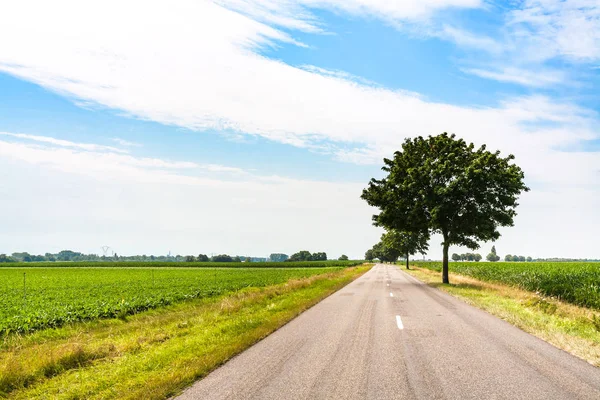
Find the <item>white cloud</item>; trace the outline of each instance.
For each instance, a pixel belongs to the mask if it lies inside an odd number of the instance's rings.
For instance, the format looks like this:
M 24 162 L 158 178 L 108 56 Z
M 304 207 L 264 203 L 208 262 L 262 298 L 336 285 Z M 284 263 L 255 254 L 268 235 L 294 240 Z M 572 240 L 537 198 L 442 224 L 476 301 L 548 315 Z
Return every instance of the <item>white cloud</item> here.
M 65 140 L 58 139 L 44 136 L 33 135 L 29 134 L 16 133 L 4 132 L 0 132 L 0 135 L 20 139 L 24 139 L 32 141 L 50 144 L 63 147 L 67 147 L 76 148 L 84 150 L 95 151 L 109 151 L 123 153 L 127 152 L 124 150 L 109 146 L 105 146 L 96 144 L 82 143 L 77 143 Z
M 404 22 L 425 21 L 439 11 L 451 8 L 480 8 L 484 3 L 480 0 L 404 0 L 400 1 L 378 0 L 216 0 L 216 3 L 249 16 L 259 21 L 290 29 L 314 33 L 321 33 L 325 30 L 313 14 L 311 9 L 323 9 L 335 12 L 348 14 L 361 17 L 374 17 L 395 24 Z
M 556 102 L 541 96 L 506 99 L 495 107 L 458 106 L 430 101 L 418 95 L 365 84 L 340 72 L 297 68 L 256 54 L 257 49 L 283 42 L 298 44 L 286 33 L 207 1 L 183 1 L 173 5 L 156 1 L 48 2 L 19 1 L 0 4 L 0 37 L 16 38 L 0 42 L 0 70 L 79 100 L 120 110 L 136 117 L 194 129 L 222 129 L 328 152 L 343 160 L 361 163 L 377 163 L 397 149 L 406 137 L 451 131 L 477 144 L 487 143 L 490 148 L 517 154 L 517 162 L 525 168 L 528 183 L 540 190 L 577 187 L 583 193 L 598 193 L 600 157 L 593 153 L 563 153 L 557 149 L 575 146 L 582 141 L 598 138 L 598 116 L 593 112 L 566 102 Z M 307 235 L 332 212 L 337 216 L 326 225 L 339 223 L 345 230 L 326 229 L 328 236 L 351 231 L 351 226 L 368 229 L 370 211 L 359 201 L 360 185 L 302 182 L 279 177 L 243 177 L 244 171 L 230 167 L 135 157 L 115 148 L 93 148 L 43 139 L 37 142 L 60 146 L 51 150 L 22 143 L 1 142 L 0 155 L 16 165 L 28 164 L 32 169 L 46 167 L 64 174 L 102 181 L 102 185 L 112 185 L 111 180 L 128 179 L 141 185 L 174 184 L 202 189 L 182 189 L 187 195 L 202 197 L 207 187 L 217 187 L 213 199 L 203 199 L 202 208 L 218 204 L 207 221 L 205 210 L 192 212 L 192 200 L 154 188 L 147 193 L 155 197 L 148 204 L 160 209 L 162 204 L 188 205 L 170 212 L 180 219 L 200 220 L 199 226 L 219 226 L 215 216 L 226 214 L 225 204 L 254 204 L 241 209 L 253 215 L 238 220 L 246 228 L 260 224 L 262 219 L 277 218 L 281 221 L 265 223 L 272 231 L 287 224 L 298 227 L 298 231 L 285 234 L 278 243 L 301 243 L 297 239 Z M 129 221 L 123 214 L 148 188 L 137 185 L 126 202 L 111 211 Z M 417 2 L 405 2 L 417 8 L 395 11 L 400 15 L 424 15 Z M 366 2 L 335 6 L 348 13 L 367 7 Z M 149 207 L 145 212 L 135 212 L 130 219 L 139 222 L 153 217 Z M 559 233 L 565 238 L 579 235 L 575 225 Z M 291 22 L 275 22 L 264 16 L 260 20 L 292 28 Z M 188 222 L 181 224 L 181 232 L 196 233 Z M 240 174 L 217 180 L 211 173 Z M 277 203 L 275 218 L 269 216 L 267 207 Z M 560 220 L 561 203 L 556 202 L 553 211 Z M 371 8 L 386 10 L 383 3 L 368 3 Z M 311 6 L 330 5 L 334 2 L 312 2 Z M 271 233 L 265 229 L 263 239 L 272 239 Z M 348 204 L 348 210 L 339 210 L 339 204 Z M 598 215 L 596 209 L 589 209 L 594 219 Z M 331 238 L 317 235 L 324 243 Z M 12 204 L 5 198 L 5 210 Z M 291 217 L 298 208 L 299 218 Z M 430 5 L 451 3 L 423 2 Z M 179 229 L 165 222 L 168 229 Z M 275 192 L 274 200 L 266 199 Z
M 524 131 L 522 125 L 545 121 L 535 112 L 515 113 L 503 106 L 492 108 L 461 107 L 431 102 L 402 91 L 393 91 L 361 84 L 338 75 L 334 77 L 293 67 L 255 54 L 250 49 L 270 44 L 278 40 L 294 41 L 284 34 L 241 15 L 207 2 L 181 2 L 177 8 L 157 2 L 144 2 L 144 16 L 140 18 L 136 2 L 103 2 L 99 8 L 77 2 L 60 6 L 41 3 L 35 16 L 28 12 L 34 6 L 25 1 L 7 4 L 0 14 L 0 36 L 14 35 L 18 40 L 0 42 L 0 69 L 70 96 L 124 111 L 138 117 L 195 129 L 225 129 L 263 137 L 297 146 L 319 146 L 324 141 L 329 141 L 328 151 L 352 153 L 370 151 L 381 155 L 397 147 L 406 136 L 452 131 L 476 142 L 486 142 L 509 151 Z M 567 125 L 579 115 L 561 103 L 553 115 L 545 114 L 544 118 L 564 117 L 559 123 Z M 548 99 L 538 98 L 530 102 L 549 103 Z M 105 29 L 105 20 L 112 20 L 110 31 Z M 71 14 L 55 11 L 71 7 Z M 546 141 L 552 144 L 553 134 L 550 130 Z M 579 138 L 575 135 L 570 138 L 575 143 Z M 134 18 L 137 22 L 133 30 L 131 23 Z
M 101 245 L 108 244 L 120 254 L 167 253 L 196 254 L 202 252 L 228 253 L 258 256 L 280 251 L 290 254 L 299 250 L 325 251 L 336 258 L 343 252 L 357 258 L 362 256 L 365 247 L 378 240 L 379 230 L 369 226 L 370 210 L 359 197 L 363 184 L 324 182 L 292 179 L 275 176 L 237 175 L 232 179 L 224 179 L 220 173 L 238 169 L 208 164 L 209 176 L 201 173 L 183 175 L 181 170 L 173 170 L 169 161 L 138 158 L 111 153 L 84 151 L 56 146 L 42 147 L 28 143 L 12 143 L 0 141 L 0 217 L 3 222 L 0 232 L 1 252 L 21 251 L 25 245 L 30 252 L 59 251 L 65 247 L 88 252 L 98 252 Z M 359 230 L 361 234 L 350 237 L 346 233 Z
M 492 70 L 477 68 L 466 68 L 462 71 L 484 78 L 505 82 L 513 83 L 531 87 L 547 87 L 567 83 L 568 79 L 565 72 L 558 70 L 548 70 L 542 71 L 530 70 L 512 67 L 507 67 L 500 70 Z
M 480 35 L 454 27 L 448 25 L 444 25 L 441 31 L 437 34 L 438 36 L 451 41 L 462 47 L 477 49 L 492 53 L 500 53 L 505 50 L 503 44 L 485 35 Z
M 556 57 L 563 57 L 576 61 L 596 61 L 600 59 L 600 2 L 596 0 L 525 0 L 520 8 L 510 13 L 509 28 L 515 31 L 514 40 L 520 42 L 523 56 L 543 60 Z
M 129 173 L 136 178 L 142 178 L 146 180 L 159 179 L 163 182 L 169 181 L 170 174 L 169 170 L 194 170 L 214 173 L 241 174 L 247 174 L 244 170 L 240 168 L 215 164 L 202 164 L 186 161 L 170 161 L 156 158 L 138 157 L 123 153 L 118 149 L 101 145 L 76 143 L 45 136 L 0 132 L 0 135 L 21 139 L 26 139 L 16 142 L 0 141 L 0 156 L 33 164 L 47 166 L 71 173 L 91 175 L 97 178 L 106 179 L 114 179 L 119 176 L 124 178 Z M 29 143 L 29 139 L 45 145 Z M 111 175 L 113 171 L 115 175 Z
M 129 147 L 142 147 L 142 145 L 138 143 L 128 141 L 121 138 L 112 138 L 111 140 L 122 146 Z

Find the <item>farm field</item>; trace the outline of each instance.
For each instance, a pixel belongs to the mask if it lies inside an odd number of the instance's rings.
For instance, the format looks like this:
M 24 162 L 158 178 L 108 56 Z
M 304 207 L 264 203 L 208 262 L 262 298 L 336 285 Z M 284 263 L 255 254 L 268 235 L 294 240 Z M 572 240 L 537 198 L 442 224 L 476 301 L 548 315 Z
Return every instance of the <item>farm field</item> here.
M 577 305 L 600 310 L 600 263 L 588 262 L 500 262 L 493 263 L 485 262 L 451 262 L 449 266 L 450 272 L 475 278 L 484 281 L 502 283 L 540 294 L 544 296 L 553 297 Z M 432 262 L 414 261 L 413 265 L 441 272 L 442 262 Z
M 124 263 L 108 263 L 96 268 L 89 267 L 90 263 L 68 263 L 70 269 L 64 265 L 50 268 L 37 266 L 32 268 L 13 265 L 0 268 L 0 335 L 11 333 L 24 333 L 46 328 L 58 327 L 67 323 L 105 318 L 123 317 L 142 311 L 159 307 L 194 298 L 212 297 L 250 287 L 263 287 L 278 284 L 293 279 L 299 279 L 334 271 L 348 265 L 337 262 L 322 263 L 308 263 L 310 268 L 300 268 L 293 263 L 287 263 L 293 268 L 195 268 L 173 267 L 173 262 L 148 268 L 148 263 L 130 263 L 124 264 L 135 268 L 123 268 Z
M 239 262 L 191 262 L 159 261 L 81 261 L 71 262 L 67 261 L 47 262 L 30 262 L 8 263 L 0 263 L 0 269 L 21 267 L 32 268 L 85 268 L 89 267 L 98 268 L 198 268 L 237 268 L 241 269 L 252 268 L 313 268 L 336 267 L 347 267 L 359 265 L 364 261 L 356 260 L 327 260 L 325 261 L 276 262 L 255 262 L 251 263 Z
M 305 310 L 368 271 L 371 265 L 350 268 L 262 269 L 165 269 L 155 272 L 155 289 L 150 284 L 147 277 L 133 274 L 151 275 L 148 269 L 52 269 L 54 282 L 74 287 L 84 301 L 79 302 L 94 311 L 93 305 L 84 294 L 86 290 L 96 290 L 107 299 L 107 288 L 115 287 L 112 293 L 122 299 L 126 293 L 129 299 L 168 293 L 167 286 L 177 286 L 182 294 L 198 292 L 198 282 L 210 295 L 188 299 L 121 318 L 100 319 L 65 324 L 61 327 L 37 330 L 26 334 L 5 335 L 0 345 L 0 398 L 21 399 L 43 398 L 70 399 L 162 399 L 171 397 L 227 360 L 271 333 Z M 124 286 L 116 284 L 134 280 L 139 280 L 139 286 L 133 286 L 121 296 L 116 289 Z M 55 290 L 54 304 L 59 304 L 63 292 Z M 43 275 L 48 273 L 43 269 L 34 269 Z M 88 281 L 75 278 L 87 275 Z M 40 303 L 48 314 L 51 309 Z M 92 274 L 76 275 L 76 271 Z M 78 302 L 75 296 L 69 301 Z

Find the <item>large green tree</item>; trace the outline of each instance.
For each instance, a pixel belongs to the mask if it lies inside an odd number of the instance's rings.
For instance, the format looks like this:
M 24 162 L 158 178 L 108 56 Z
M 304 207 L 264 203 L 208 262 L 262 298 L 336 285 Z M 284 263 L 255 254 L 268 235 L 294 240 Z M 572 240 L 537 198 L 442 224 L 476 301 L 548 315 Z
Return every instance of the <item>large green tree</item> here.
M 392 230 L 390 230 L 383 235 L 381 239 L 385 246 L 396 250 L 401 255 L 406 257 L 406 268 L 409 269 L 409 261 L 410 255 L 413 255 L 417 253 L 425 254 L 428 248 L 429 235 L 427 231 L 417 232 L 407 232 Z
M 382 240 L 373 246 L 372 251 L 372 255 L 376 258 L 383 262 L 396 262 L 400 255 L 400 251 L 398 249 L 388 245 Z
M 522 192 L 529 190 L 524 183 L 524 172 L 513 162 L 514 156 L 501 157 L 499 152 L 489 152 L 484 145 L 478 148 L 453 135 L 445 134 L 404 140 L 401 151 L 397 151 L 392 159 L 384 159 L 383 171 L 388 175 L 381 179 L 372 179 L 361 196 L 369 205 L 379 208 L 380 212 L 373 216 L 374 224 L 392 230 L 412 232 L 425 231 L 442 234 L 443 257 L 442 280 L 448 284 L 448 250 L 451 245 L 465 246 L 471 249 L 479 248 L 478 241 L 497 240 L 500 236 L 498 226 L 512 226 L 518 197 Z

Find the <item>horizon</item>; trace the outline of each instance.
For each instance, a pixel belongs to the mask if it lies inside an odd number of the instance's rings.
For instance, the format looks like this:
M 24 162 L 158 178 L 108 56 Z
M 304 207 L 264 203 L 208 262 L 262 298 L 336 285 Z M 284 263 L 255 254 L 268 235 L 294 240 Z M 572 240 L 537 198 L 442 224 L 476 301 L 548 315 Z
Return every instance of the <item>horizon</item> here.
M 24 0 L 0 5 L 0 36 L 10 39 L 0 42 L 0 208 L 0 253 L 52 254 L 69 247 L 91 255 L 107 244 L 119 254 L 198 254 L 197 248 L 210 248 L 214 254 L 258 255 L 278 252 L 290 255 L 302 249 L 325 252 L 333 259 L 345 253 L 351 259 L 362 259 L 384 231 L 371 225 L 374 212 L 359 196 L 372 177 L 380 178 L 384 157 L 391 157 L 407 138 L 449 133 L 503 155 L 514 154 L 531 191 L 521 196 L 514 227 L 500 228 L 501 238 L 476 250 L 452 246 L 449 253 L 488 253 L 494 244 L 500 254 L 516 254 L 540 258 L 600 259 L 595 234 L 600 218 L 600 4 L 575 5 L 556 0 L 516 2 L 508 6 L 485 0 L 410 1 L 397 3 L 358 1 L 181 1 L 176 8 L 168 2 L 48 2 Z M 433 234 L 426 259 L 441 259 L 441 237 Z

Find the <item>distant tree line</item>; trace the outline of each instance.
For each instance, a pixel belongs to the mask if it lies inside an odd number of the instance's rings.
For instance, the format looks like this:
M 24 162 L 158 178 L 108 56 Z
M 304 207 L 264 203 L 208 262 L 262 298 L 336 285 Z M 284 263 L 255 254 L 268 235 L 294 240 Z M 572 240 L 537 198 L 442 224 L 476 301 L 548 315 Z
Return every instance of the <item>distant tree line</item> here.
M 287 261 L 293 262 L 302 261 L 324 261 L 328 260 L 326 252 L 322 252 L 312 253 L 306 250 L 303 250 L 293 254 Z
M 173 256 L 136 255 L 132 256 L 120 256 L 116 253 L 109 256 L 100 256 L 96 254 L 86 254 L 69 250 L 64 250 L 57 253 L 45 253 L 45 255 L 36 255 L 25 252 L 15 252 L 10 255 L 4 254 L 0 254 L 0 263 L 21 262 L 47 262 L 68 261 L 72 262 L 81 261 L 132 261 L 189 262 L 265 262 L 269 261 L 276 262 L 282 262 L 289 259 L 288 255 L 281 253 L 273 253 L 267 258 L 243 256 L 230 256 L 226 254 L 220 254 L 210 257 L 205 254 L 200 254 L 197 256 L 190 255 L 186 256 L 179 255 Z M 321 255 L 326 253 L 317 253 Z
M 451 257 L 453 261 L 479 261 L 483 258 L 480 254 L 476 253 L 470 253 L 458 254 L 454 253 Z
M 509 255 L 506 255 L 504 260 L 510 262 L 531 262 L 533 261 L 532 257 L 529 257 L 513 255 L 507 254 Z

